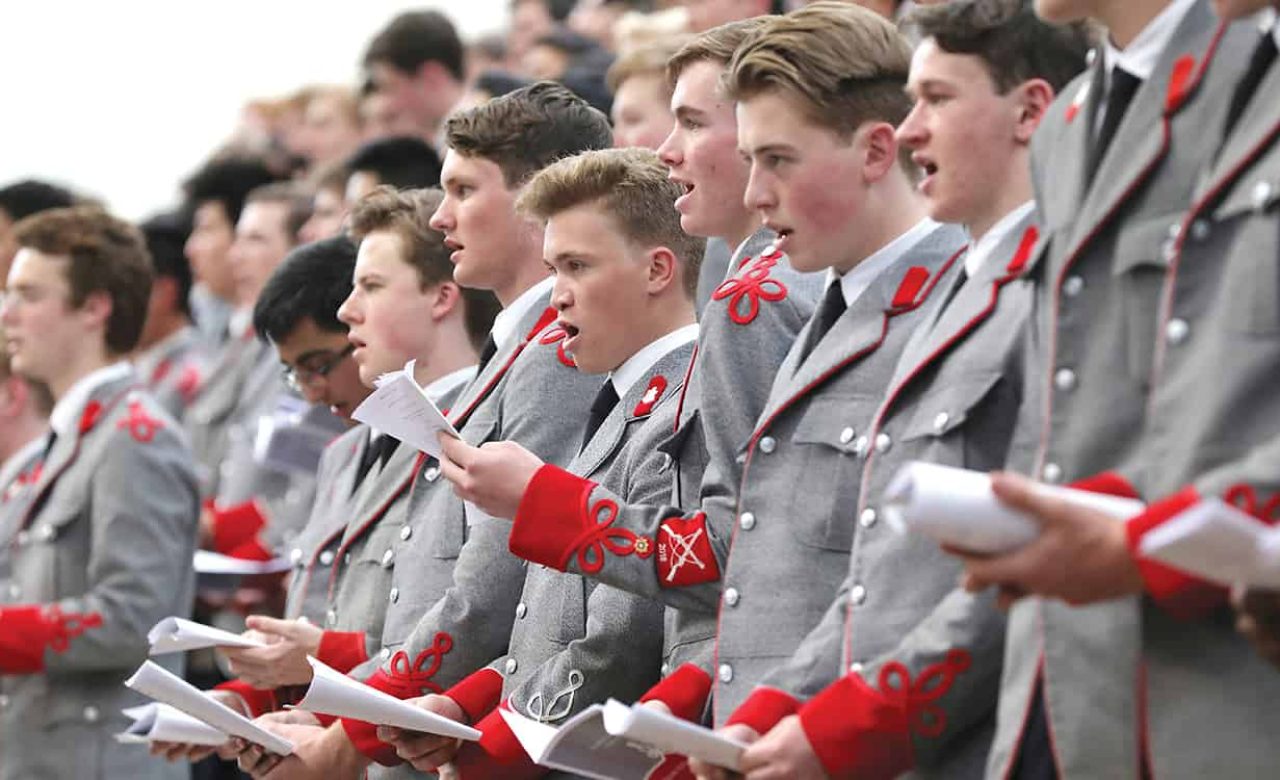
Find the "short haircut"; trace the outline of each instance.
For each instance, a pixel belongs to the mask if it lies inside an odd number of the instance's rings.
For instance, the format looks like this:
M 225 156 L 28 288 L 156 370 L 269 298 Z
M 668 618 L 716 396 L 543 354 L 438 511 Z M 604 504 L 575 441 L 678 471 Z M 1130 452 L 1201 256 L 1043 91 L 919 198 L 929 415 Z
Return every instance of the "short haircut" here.
M 154 278 L 171 278 L 176 286 L 176 306 L 181 313 L 190 318 L 191 312 L 189 300 L 193 281 L 192 270 L 183 248 L 192 227 L 185 214 L 173 212 L 155 215 L 140 225 L 152 260 Z
M 70 207 L 75 202 L 75 198 L 69 190 L 50 183 L 28 179 L 8 185 L 0 189 L 0 210 L 12 221 L 16 222 L 33 214 L 50 209 Z
M 363 57 L 363 66 L 368 68 L 377 63 L 383 63 L 407 74 L 414 74 L 426 62 L 438 62 L 458 81 L 464 80 L 464 47 L 454 26 L 447 16 L 437 11 L 423 10 L 402 13 L 391 20 L 370 42 Z
M 751 36 L 768 23 L 769 17 L 762 16 L 723 24 L 705 31 L 690 40 L 677 50 L 668 60 L 666 66 L 666 78 L 673 88 L 683 71 L 694 64 L 705 61 L 726 66 L 731 62 L 735 51 Z
M 449 117 L 446 126 L 447 144 L 458 153 L 470 157 L 481 157 L 494 163 L 501 169 L 508 188 L 517 188 L 535 173 L 556 160 L 588 150 L 608 148 L 612 142 L 612 133 L 607 117 L 560 84 L 544 80 Z
M 438 153 L 420 138 L 407 136 L 380 139 L 364 143 L 348 160 L 345 167 L 349 173 L 366 172 L 375 175 L 379 182 L 399 189 L 432 187 L 439 186 L 441 163 Z
M 627 81 L 633 78 L 650 76 L 661 78 L 666 78 L 667 63 L 688 41 L 688 37 L 680 36 L 635 47 L 620 55 L 607 71 L 606 82 L 610 90 L 615 93 Z
M 371 192 L 353 206 L 350 217 L 350 233 L 358 242 L 376 231 L 388 231 L 398 236 L 405 253 L 403 260 L 417 272 L 422 289 L 453 280 L 453 265 L 450 259 L 451 250 L 444 244 L 444 235 L 430 226 L 430 219 L 443 200 L 443 193 L 438 189 L 399 191 L 384 185 Z M 478 350 L 486 340 L 500 306 L 495 296 L 489 291 L 460 287 L 465 306 L 464 319 L 470 342 Z
M 893 24 L 879 15 L 857 5 L 829 2 L 819 2 L 770 20 L 736 51 L 724 82 L 729 97 L 740 102 L 763 93 L 779 93 L 794 100 L 811 120 L 847 139 L 865 122 L 876 121 L 899 125 L 913 106 L 905 92 L 912 54 L 910 46 Z
M 310 319 L 321 330 L 336 333 L 346 333 L 348 327 L 337 318 L 338 309 L 351 293 L 353 271 L 356 260 L 356 246 L 347 236 L 337 236 L 306 244 L 292 250 L 269 277 L 255 303 L 253 311 L 253 325 L 259 337 L 277 344 L 287 340 L 304 319 Z
M 144 238 L 136 227 L 109 214 L 98 206 L 74 206 L 43 211 L 17 223 L 14 232 L 17 245 L 51 256 L 68 258 L 66 276 L 70 289 L 70 303 L 73 308 L 81 308 L 92 293 L 104 293 L 111 299 L 112 307 L 106 324 L 105 345 L 112 354 L 119 355 L 132 351 L 138 343 L 146 316 L 153 273 Z
M 475 79 L 474 88 L 485 93 L 491 98 L 500 97 L 530 85 L 531 81 L 521 76 L 500 69 L 491 69 L 483 72 Z
M 313 203 L 311 195 L 305 187 L 298 182 L 289 181 L 274 183 L 262 186 L 250 192 L 244 204 L 261 203 L 271 203 L 284 205 L 287 209 L 286 228 L 292 243 L 297 243 L 297 235 L 302 226 L 310 217 Z
M 193 211 L 200 206 L 212 202 L 220 203 L 233 228 L 240 216 L 245 200 L 252 190 L 280 179 L 271 171 L 262 160 L 253 158 L 226 158 L 212 160 L 187 179 L 183 186 L 188 208 Z
M 1085 24 L 1051 25 L 1041 20 L 1024 0 L 953 0 L 945 4 L 917 8 L 909 18 L 918 28 L 922 36 L 932 38 L 943 52 L 978 56 L 991 77 L 998 93 L 1002 94 L 1031 79 L 1044 79 L 1057 93 L 1086 67 L 1086 54 L 1093 42 L 1090 30 Z
M 630 243 L 645 246 L 665 246 L 673 252 L 683 265 L 684 292 L 693 298 L 705 245 L 704 239 L 690 236 L 682 230 L 674 202 L 685 193 L 682 187 L 668 178 L 669 171 L 655 153 L 647 149 L 628 148 L 590 151 L 557 162 L 544 169 L 533 178 L 518 200 L 518 208 L 544 221 L 564 211 L 586 204 L 596 206 L 609 216 L 620 234 Z

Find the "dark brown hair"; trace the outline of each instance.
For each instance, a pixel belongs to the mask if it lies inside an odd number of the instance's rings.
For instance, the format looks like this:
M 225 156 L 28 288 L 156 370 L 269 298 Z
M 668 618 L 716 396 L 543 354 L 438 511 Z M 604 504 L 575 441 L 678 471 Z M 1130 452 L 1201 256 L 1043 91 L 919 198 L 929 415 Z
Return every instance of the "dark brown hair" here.
M 766 15 L 747 19 L 727 23 L 705 31 L 686 43 L 669 58 L 666 64 L 666 76 L 669 83 L 673 88 L 682 72 L 695 63 L 707 61 L 726 66 L 730 63 L 735 52 L 744 41 L 771 20 Z

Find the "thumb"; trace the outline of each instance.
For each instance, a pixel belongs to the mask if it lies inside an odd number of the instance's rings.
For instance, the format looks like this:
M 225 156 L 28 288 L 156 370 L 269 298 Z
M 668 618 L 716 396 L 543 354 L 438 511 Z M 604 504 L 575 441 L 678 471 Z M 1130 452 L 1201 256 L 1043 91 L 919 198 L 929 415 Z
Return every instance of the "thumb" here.
M 257 615 L 246 618 L 246 627 L 265 633 L 280 636 L 291 636 L 293 629 L 293 621 L 278 619 L 262 615 Z
M 992 475 L 992 491 L 1001 502 L 1008 507 L 1026 513 L 1042 524 L 1051 524 L 1071 509 L 1069 504 L 1063 499 L 1037 489 L 1037 483 L 1023 476 L 1008 472 L 997 472 Z

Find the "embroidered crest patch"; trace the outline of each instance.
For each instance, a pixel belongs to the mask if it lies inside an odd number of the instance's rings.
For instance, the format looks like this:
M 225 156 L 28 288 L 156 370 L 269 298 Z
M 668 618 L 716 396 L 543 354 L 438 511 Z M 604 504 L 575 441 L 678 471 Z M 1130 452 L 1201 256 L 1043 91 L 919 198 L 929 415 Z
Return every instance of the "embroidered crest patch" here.
M 634 416 L 643 416 L 650 413 L 662 397 L 668 385 L 667 380 L 661 376 L 653 376 L 643 396 L 632 412 Z
M 657 564 L 660 584 L 665 587 L 681 587 L 720 580 L 720 573 L 707 535 L 705 513 L 699 512 L 688 518 L 674 517 L 664 520 L 659 529 Z

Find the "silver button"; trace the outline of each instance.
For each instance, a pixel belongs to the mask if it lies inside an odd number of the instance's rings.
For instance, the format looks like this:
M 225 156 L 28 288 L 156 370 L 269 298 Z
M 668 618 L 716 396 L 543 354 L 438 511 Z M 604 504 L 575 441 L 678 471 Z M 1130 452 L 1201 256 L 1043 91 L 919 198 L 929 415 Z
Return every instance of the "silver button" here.
M 860 662 L 854 662 L 850 664 L 849 671 L 854 674 L 861 674 L 864 669 L 864 664 Z
M 83 715 L 86 722 L 93 723 L 97 722 L 100 717 L 100 712 L 97 707 L 88 704 L 83 711 Z
M 390 658 L 391 654 L 391 650 L 387 647 L 383 647 L 379 652 L 379 657 L 382 662 L 386 662 Z
M 390 602 L 394 604 L 394 603 L 398 602 L 399 595 L 399 591 L 397 587 L 392 587 L 389 592 L 388 598 Z
M 1074 371 L 1068 368 L 1061 368 L 1055 372 L 1054 379 L 1055 387 L 1059 390 L 1065 392 L 1071 391 L 1075 388 L 1077 380 Z
M 740 599 L 740 595 L 736 588 L 730 587 L 724 591 L 724 602 L 730 607 L 735 607 L 738 603 Z
M 718 678 L 723 683 L 729 683 L 733 680 L 734 672 L 732 666 L 726 663 L 718 666 Z
M 302 562 L 303 552 L 300 548 L 293 548 L 290 553 L 290 560 L 292 564 L 296 565 Z
M 946 427 L 950 419 L 949 414 L 944 411 L 938 413 L 933 420 L 933 427 L 936 432 L 941 433 Z
M 346 552 L 343 557 L 343 561 L 344 565 L 349 565 L 351 562 L 351 552 Z
M 867 455 L 869 448 L 869 441 L 867 436 L 863 435 L 864 436 L 859 436 L 854 445 L 854 452 L 860 457 L 864 457 Z
M 0 694 L 0 709 L 4 709 L 8 707 L 10 703 L 10 699 L 8 695 Z
M 1169 226 L 1167 233 L 1169 241 L 1176 241 L 1181 234 L 1182 226 L 1181 228 L 1181 223 L 1174 223 Z
M 326 626 L 333 627 L 337 622 L 337 614 L 335 609 L 329 609 L 326 614 Z
M 877 514 L 874 508 L 868 507 L 861 512 L 859 519 L 860 525 L 864 528 L 871 528 L 877 523 Z
M 665 452 L 661 454 L 659 465 L 659 472 L 665 472 L 671 468 L 673 460 L 670 454 Z
M 20 586 L 15 583 L 10 583 L 8 590 L 8 594 L 10 599 L 15 601 L 21 597 L 22 593 Z
M 1171 238 L 1163 243 L 1161 254 L 1166 263 L 1171 263 L 1175 261 L 1178 255 L 1178 243 L 1176 239 Z
M 24 546 L 30 542 L 30 532 L 24 530 L 17 533 L 16 540 L 17 545 Z
M 1208 238 L 1211 231 L 1210 225 L 1207 220 L 1201 219 L 1196 219 L 1191 226 L 1191 237 L 1197 241 L 1203 241 Z
M 1098 53 L 1097 48 L 1090 48 L 1086 53 L 1086 64 L 1092 66 L 1096 60 Z
M 394 553 L 392 549 L 387 549 L 384 553 L 381 559 L 381 564 L 383 568 L 389 568 L 392 566 L 394 559 Z
M 774 254 L 777 250 L 775 244 L 770 244 L 765 246 L 761 252 L 761 256 L 768 256 Z
M 740 515 L 739 521 L 740 527 L 744 530 L 748 531 L 755 527 L 756 519 L 753 513 L 749 512 L 745 512 Z
M 331 550 L 325 550 L 320 554 L 319 559 L 320 564 L 324 566 L 328 566 L 332 564 L 335 558 L 335 553 Z
M 867 592 L 865 587 L 861 585 L 854 585 L 850 591 L 850 600 L 855 605 L 860 605 L 864 603 L 867 596 Z
M 854 439 L 855 431 L 852 427 L 844 427 L 839 435 L 839 442 L 842 444 L 848 444 Z
M 1046 482 L 1055 483 L 1059 482 L 1062 478 L 1062 470 L 1056 463 L 1048 463 L 1043 467 L 1042 476 Z
M 1082 277 L 1077 275 L 1073 275 L 1066 278 L 1063 283 L 1062 288 L 1063 293 L 1069 297 L 1075 297 L 1084 289 L 1084 281 Z
M 660 674 L 663 678 L 670 674 L 670 664 L 665 662 L 660 665 Z
M 519 619 L 523 619 L 527 614 L 527 605 L 522 602 L 517 604 L 515 611 L 516 617 Z
M 1180 318 L 1173 318 L 1166 325 L 1166 336 L 1170 344 L 1178 345 L 1184 342 L 1189 335 L 1190 328 L 1188 323 L 1184 320 Z
M 399 533 L 399 537 L 402 541 L 406 541 L 410 539 L 412 535 L 412 529 L 410 525 L 406 525 L 401 528 Z
M 426 481 L 433 482 L 439 478 L 440 474 L 440 470 L 438 466 L 433 465 L 425 470 L 423 476 Z
M 1256 209 L 1261 210 L 1267 206 L 1271 198 L 1273 191 L 1273 185 L 1269 182 L 1261 181 L 1255 184 L 1251 192 L 1253 203 Z
M 888 434 L 883 432 L 876 435 L 875 446 L 876 451 L 883 454 L 889 450 L 892 444 L 892 440 Z
M 507 675 L 512 675 L 518 670 L 518 663 L 516 659 L 512 658 L 507 658 L 504 664 L 504 670 Z
M 50 525 L 44 525 L 35 530 L 37 537 L 40 541 L 47 542 L 53 540 L 56 534 L 55 528 Z
M 759 447 L 762 452 L 766 454 L 770 454 L 774 452 L 776 448 L 776 441 L 773 437 L 765 436 L 759 440 Z

